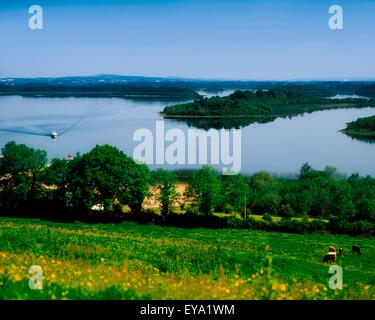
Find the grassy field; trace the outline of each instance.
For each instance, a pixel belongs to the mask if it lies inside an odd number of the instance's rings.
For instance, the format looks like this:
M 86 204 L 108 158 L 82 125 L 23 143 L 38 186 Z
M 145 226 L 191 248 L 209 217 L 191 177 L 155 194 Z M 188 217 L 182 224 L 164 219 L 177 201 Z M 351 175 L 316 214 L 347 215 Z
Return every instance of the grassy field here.
M 67 224 L 25 219 L 0 218 L 0 299 L 375 299 L 375 238 L 358 238 L 318 234 L 299 235 L 245 230 L 229 230 L 189 229 L 143 225 L 127 222 L 119 224 L 98 224 L 92 225 L 80 223 Z M 346 253 L 336 262 L 343 268 L 344 290 L 332 290 L 328 288 L 328 266 L 320 261 L 330 245 L 345 247 Z M 40 265 L 43 270 L 43 290 L 31 290 L 28 283 L 30 275 L 28 271 L 31 265 Z M 361 246 L 363 255 L 350 254 L 350 247 L 355 244 Z

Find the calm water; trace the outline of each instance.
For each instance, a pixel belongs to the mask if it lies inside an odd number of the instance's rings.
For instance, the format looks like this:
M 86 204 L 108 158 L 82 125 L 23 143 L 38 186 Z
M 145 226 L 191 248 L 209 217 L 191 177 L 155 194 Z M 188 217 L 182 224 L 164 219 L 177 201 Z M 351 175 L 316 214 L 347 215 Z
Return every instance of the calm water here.
M 158 114 L 168 102 L 162 101 L 139 101 L 111 98 L 42 98 L 0 97 L 0 148 L 9 141 L 14 140 L 18 143 L 24 143 L 30 146 L 46 150 L 50 158 L 57 157 L 65 157 L 69 154 L 83 153 L 88 151 L 97 144 L 110 144 L 118 147 L 131 155 L 139 142 L 134 142 L 132 138 L 135 131 L 142 128 L 151 130 L 154 134 L 156 120 L 162 120 Z M 313 167 L 321 169 L 328 165 L 336 167 L 339 172 L 348 174 L 355 172 L 365 175 L 369 174 L 375 177 L 375 145 L 353 139 L 339 132 L 349 122 L 361 117 L 375 114 L 375 108 L 364 108 L 316 112 L 287 119 L 278 119 L 268 124 L 253 124 L 241 130 L 242 139 L 241 172 L 248 173 L 263 170 L 282 175 L 296 173 L 304 162 L 309 162 Z M 183 123 L 165 120 L 165 130 L 176 128 L 187 132 L 188 126 Z M 48 136 L 52 130 L 63 134 L 58 141 L 52 141 Z M 164 165 L 170 168 L 197 168 L 200 166 L 176 165 Z M 160 146 L 160 142 L 154 142 L 154 150 Z

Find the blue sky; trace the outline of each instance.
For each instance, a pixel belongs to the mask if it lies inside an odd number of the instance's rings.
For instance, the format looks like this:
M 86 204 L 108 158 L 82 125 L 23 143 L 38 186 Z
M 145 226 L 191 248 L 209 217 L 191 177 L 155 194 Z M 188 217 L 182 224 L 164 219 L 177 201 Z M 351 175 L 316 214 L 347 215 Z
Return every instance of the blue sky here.
M 90 1 L 0 0 L 0 77 L 23 77 L 112 74 L 228 79 L 283 79 L 375 77 L 375 0 L 346 1 L 342 0 L 288 0 L 283 1 L 267 0 L 260 1 L 230 0 L 140 0 L 136 1 L 126 0 Z M 34 4 L 40 4 L 44 10 L 44 30 L 33 31 L 28 28 L 28 7 Z M 331 31 L 328 27 L 328 7 L 334 4 L 342 5 L 344 12 L 344 30 Z

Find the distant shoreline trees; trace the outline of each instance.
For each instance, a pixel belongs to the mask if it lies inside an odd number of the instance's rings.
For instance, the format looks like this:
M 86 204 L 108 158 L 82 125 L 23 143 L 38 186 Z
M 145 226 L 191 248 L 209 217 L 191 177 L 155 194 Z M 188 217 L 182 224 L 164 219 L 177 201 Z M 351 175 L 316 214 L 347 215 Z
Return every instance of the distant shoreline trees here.
M 242 91 L 238 90 L 229 96 L 221 97 L 216 96 L 211 98 L 197 97 L 194 102 L 168 106 L 164 108 L 162 115 L 166 117 L 181 118 L 208 117 L 212 118 L 219 117 L 232 117 L 240 116 L 245 117 L 258 116 L 262 117 L 267 116 L 283 116 L 294 115 L 324 109 L 332 108 L 355 107 L 375 105 L 375 101 L 366 99 L 356 99 L 352 98 L 340 99 L 332 99 L 311 94 L 311 89 L 309 90 L 302 86 L 290 85 L 289 86 L 277 87 L 267 91 L 260 90 L 254 91 Z
M 18 83 L 11 85 L 0 83 L 0 95 L 13 95 L 59 97 L 159 97 L 174 98 L 193 99 L 199 96 L 197 92 L 191 89 L 187 88 L 168 86 L 150 85 L 152 84 L 142 85 L 131 84 L 133 85 L 115 83 L 95 84 L 77 84 L 65 83 L 61 84 L 57 83 L 30 82 Z
M 160 204 L 160 216 L 153 212 L 151 218 L 166 222 L 171 221 L 176 225 L 191 225 L 213 227 L 236 226 L 275 230 L 310 231 L 326 230 L 326 223 L 321 222 L 322 219 L 329 221 L 330 231 L 360 234 L 365 233 L 375 234 L 375 179 L 369 176 L 364 177 L 354 174 L 347 178 L 337 176 L 335 169 L 330 167 L 321 171 L 315 170 L 307 164 L 303 165 L 298 176 L 293 179 L 276 178 L 266 172 L 258 172 L 249 177 L 240 175 L 221 175 L 211 167 L 205 166 L 191 174 L 183 173 L 188 186 L 184 195 L 177 193 L 176 186 L 179 177 L 173 172 L 162 169 L 151 171 L 146 165 L 140 164 L 115 147 L 107 145 L 97 146 L 87 153 L 82 155 L 77 154 L 72 160 L 54 159 L 48 165 L 46 152 L 27 147 L 26 145 L 9 142 L 3 147 L 0 162 L 0 214 L 26 215 L 31 216 L 44 212 L 45 216 L 56 214 L 64 218 L 72 214 L 76 217 L 93 214 L 94 208 L 101 212 L 97 217 L 98 221 L 116 216 L 126 217 L 125 207 L 129 207 L 134 218 L 138 219 L 145 211 L 143 204 L 153 188 L 157 190 L 154 195 Z M 184 198 L 183 210 L 177 210 L 176 201 Z M 262 221 L 254 221 L 252 214 L 263 215 Z M 316 223 L 310 224 L 307 219 L 316 219 Z M 272 217 L 282 219 L 277 223 Z M 218 211 L 223 217 L 217 217 Z
M 364 96 L 368 97 L 375 98 L 375 84 L 373 83 L 367 86 L 361 87 L 357 89 L 356 94 L 361 95 L 359 96 Z
M 346 134 L 355 138 L 361 139 L 361 138 L 366 140 L 366 139 L 375 141 L 375 116 L 372 116 L 368 117 L 360 118 L 352 122 L 348 123 L 346 128 L 341 131 Z

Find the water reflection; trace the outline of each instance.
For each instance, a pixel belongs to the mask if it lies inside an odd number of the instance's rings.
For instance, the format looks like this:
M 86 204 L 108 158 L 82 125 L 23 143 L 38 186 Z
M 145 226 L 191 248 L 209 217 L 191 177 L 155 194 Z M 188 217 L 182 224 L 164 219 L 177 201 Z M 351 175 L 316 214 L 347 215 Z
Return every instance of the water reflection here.
M 363 142 L 369 144 L 374 144 L 375 142 L 375 136 L 368 136 L 358 135 L 350 134 L 343 132 L 345 134 L 351 138 L 353 140 L 355 140 Z
M 167 120 L 171 121 L 180 122 L 186 123 L 188 127 L 191 127 L 205 130 L 216 129 L 218 130 L 223 129 L 238 129 L 246 127 L 252 124 L 259 123 L 266 123 L 274 121 L 277 117 L 268 116 L 256 117 L 246 117 L 240 116 L 242 117 L 215 118 L 206 119 L 198 118 L 172 118 Z
M 106 98 L 29 98 L 12 96 L 14 97 L 0 97 L 0 149 L 11 140 L 48 151 L 49 159 L 56 157 L 65 157 L 69 154 L 84 153 L 97 145 L 108 144 L 116 146 L 131 156 L 137 144 L 133 139 L 134 132 L 143 128 L 154 131 L 156 121 L 163 120 L 158 113 L 167 105 L 175 103 L 179 101 L 154 100 L 142 101 L 130 99 Z M 375 176 L 375 147 L 372 141 L 361 141 L 350 137 L 339 131 L 345 128 L 348 122 L 374 114 L 374 108 L 327 110 L 288 118 L 235 119 L 225 119 L 224 128 L 241 127 L 242 137 L 242 162 L 241 172 L 248 173 L 264 170 L 279 174 L 297 173 L 303 162 L 309 162 L 314 168 L 323 169 L 326 165 L 335 166 L 339 172 L 349 174 L 356 172 L 365 175 L 369 174 Z M 166 131 L 170 129 L 181 129 L 185 134 L 191 125 L 205 130 L 211 127 L 220 128 L 223 123 L 201 121 L 189 123 L 168 119 L 164 119 Z M 65 132 L 58 141 L 52 141 L 48 136 L 52 131 Z M 174 165 L 165 167 L 172 169 L 197 168 L 201 166 Z M 154 149 L 160 148 L 155 142 Z

